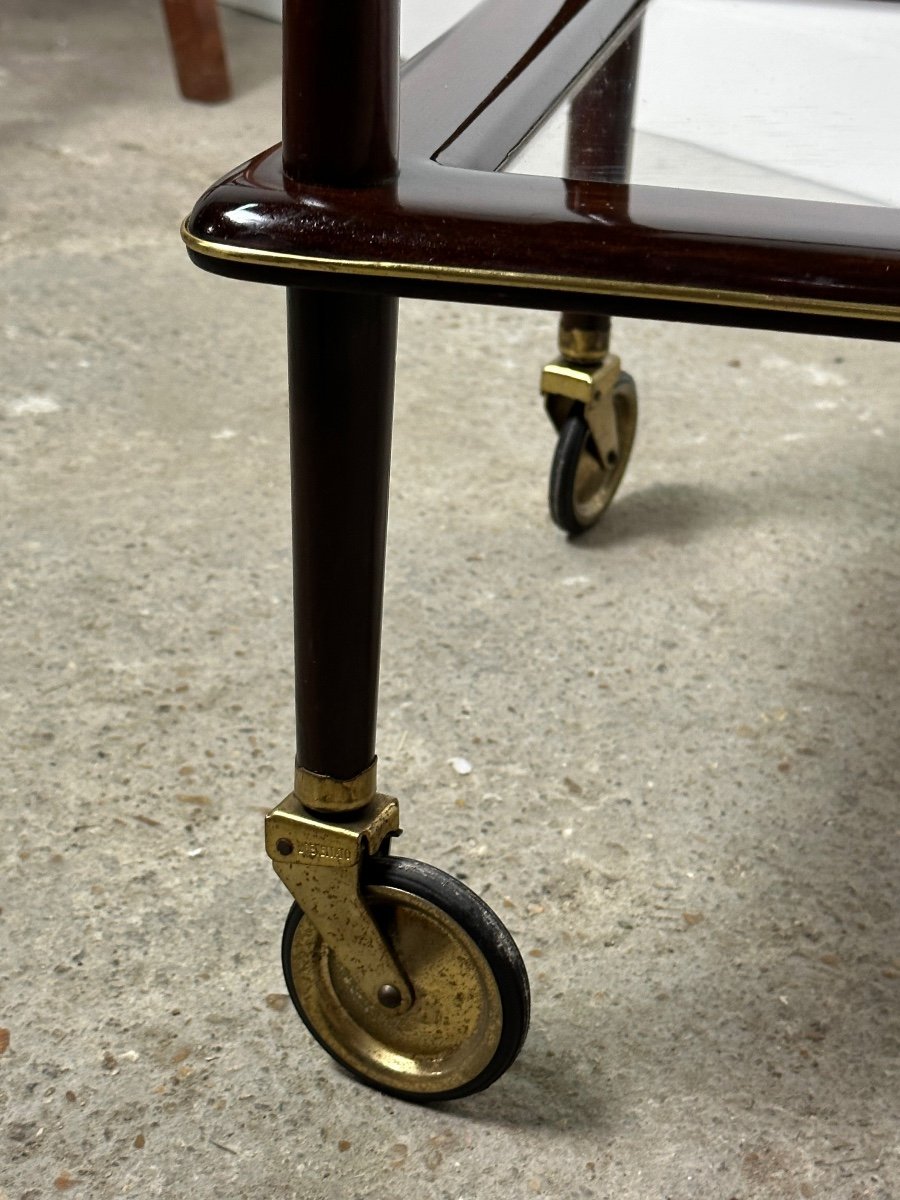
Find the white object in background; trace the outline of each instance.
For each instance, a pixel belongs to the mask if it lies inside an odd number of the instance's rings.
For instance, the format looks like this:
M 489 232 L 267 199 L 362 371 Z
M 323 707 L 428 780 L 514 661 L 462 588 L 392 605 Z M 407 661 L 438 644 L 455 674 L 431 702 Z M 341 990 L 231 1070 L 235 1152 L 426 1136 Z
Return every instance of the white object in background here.
M 431 0 L 402 0 L 400 8 L 401 16 L 401 55 L 404 59 L 411 57 L 457 23 L 464 15 L 477 6 L 478 0 L 440 0 L 439 4 Z
M 896 153 L 896 132 L 900 124 L 900 88 L 896 83 L 900 48 L 900 4 L 829 0 L 652 0 L 645 18 L 637 101 L 633 180 L 640 182 L 891 205 L 900 203 L 900 157 Z M 405 0 L 401 4 L 401 54 L 410 58 L 476 6 L 478 0 Z M 511 169 L 518 173 L 561 173 L 564 108 L 515 157 Z M 225 5 L 280 21 L 281 0 L 219 0 Z
M 642 45 L 635 122 L 637 129 L 853 195 L 889 206 L 900 202 L 900 162 L 896 150 L 900 111 L 897 63 L 900 59 L 900 5 L 852 0 L 806 0 L 787 4 L 784 0 L 653 0 L 646 15 Z
M 220 5 L 236 9 L 275 21 L 280 23 L 282 15 L 282 0 L 219 0 Z
M 401 5 L 401 56 L 409 58 L 438 37 L 475 6 L 478 0 L 442 0 L 439 5 L 432 0 L 405 0 Z M 220 0 L 221 4 L 275 21 L 281 21 L 282 0 Z

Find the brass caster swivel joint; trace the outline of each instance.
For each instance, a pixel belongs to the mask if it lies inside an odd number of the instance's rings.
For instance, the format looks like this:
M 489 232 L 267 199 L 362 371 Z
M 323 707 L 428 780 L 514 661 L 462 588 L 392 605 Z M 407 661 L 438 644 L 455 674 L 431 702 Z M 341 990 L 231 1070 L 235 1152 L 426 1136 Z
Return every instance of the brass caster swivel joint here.
M 341 823 L 327 823 L 308 812 L 294 792 L 266 816 L 266 848 L 277 874 L 346 972 L 353 979 L 363 996 L 398 1014 L 408 1011 L 413 1001 L 412 989 L 390 946 L 374 922 L 361 897 L 360 872 L 364 855 L 379 852 L 389 836 L 399 834 L 399 807 L 396 800 L 376 794 L 359 815 Z
M 482 1089 L 499 1077 L 516 1058 L 527 1029 L 530 1003 L 527 976 L 517 947 L 501 922 L 482 900 L 458 881 L 426 864 L 389 856 L 390 840 L 400 832 L 398 801 L 375 792 L 375 764 L 355 780 L 341 782 L 298 770 L 293 793 L 266 816 L 266 848 L 276 871 L 295 900 L 283 931 L 282 958 L 287 986 L 295 1007 L 314 1038 L 353 1075 L 382 1090 L 410 1100 L 453 1099 Z
M 563 326 L 560 336 L 561 357 L 545 366 L 540 382 L 548 416 L 559 434 L 550 474 L 549 504 L 553 521 L 568 534 L 578 534 L 594 524 L 610 504 L 624 474 L 633 444 L 637 421 L 637 400 L 634 382 L 621 368 L 620 358 L 608 351 L 608 334 L 592 338 L 590 330 Z

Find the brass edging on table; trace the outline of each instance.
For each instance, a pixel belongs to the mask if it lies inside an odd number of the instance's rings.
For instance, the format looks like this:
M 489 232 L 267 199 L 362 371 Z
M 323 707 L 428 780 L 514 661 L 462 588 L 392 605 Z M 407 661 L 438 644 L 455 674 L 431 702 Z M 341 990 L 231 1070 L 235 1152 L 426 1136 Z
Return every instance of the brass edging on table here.
M 900 307 L 847 304 L 835 300 L 782 297 L 761 293 L 717 290 L 666 284 L 630 283 L 618 280 L 424 264 L 302 255 L 270 250 L 240 248 L 199 238 L 190 231 L 186 219 L 181 228 L 182 239 L 189 250 L 207 257 L 259 266 L 305 271 L 485 286 L 495 286 L 617 296 L 664 302 L 668 301 L 781 311 L 814 316 L 818 315 L 875 320 L 900 321 Z

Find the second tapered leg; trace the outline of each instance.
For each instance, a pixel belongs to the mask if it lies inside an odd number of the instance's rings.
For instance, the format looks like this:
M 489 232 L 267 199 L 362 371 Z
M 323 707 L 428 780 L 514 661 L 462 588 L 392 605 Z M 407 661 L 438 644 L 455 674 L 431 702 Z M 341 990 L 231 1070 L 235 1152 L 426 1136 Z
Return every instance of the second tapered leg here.
M 397 311 L 396 298 L 290 289 L 288 293 L 289 366 L 294 561 L 297 769 L 334 780 L 352 781 L 369 771 L 374 758 L 389 473 Z M 369 792 L 344 808 L 361 807 L 375 790 Z
M 559 328 L 559 358 L 545 367 L 541 386 L 549 416 L 559 435 L 550 473 L 549 504 L 553 522 L 572 536 L 592 526 L 608 507 L 624 474 L 636 430 L 637 404 L 634 381 L 620 369 L 620 360 L 610 353 L 610 317 L 571 311 L 562 313 Z M 569 109 L 566 172 L 569 179 L 624 184 L 627 180 L 632 137 L 632 122 L 640 49 L 641 24 L 637 24 L 575 96 Z

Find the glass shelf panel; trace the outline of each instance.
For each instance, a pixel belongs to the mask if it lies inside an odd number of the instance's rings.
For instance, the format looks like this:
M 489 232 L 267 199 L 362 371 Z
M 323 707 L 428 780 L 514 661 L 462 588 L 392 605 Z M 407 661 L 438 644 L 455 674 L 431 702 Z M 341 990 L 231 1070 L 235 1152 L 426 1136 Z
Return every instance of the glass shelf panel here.
M 630 44 L 600 58 L 502 167 L 509 172 L 712 191 L 900 207 L 900 158 L 895 151 L 900 109 L 897 64 L 900 60 L 900 6 L 885 0 L 649 0 Z M 632 89 L 633 133 L 627 153 L 603 124 L 611 93 L 621 101 Z

